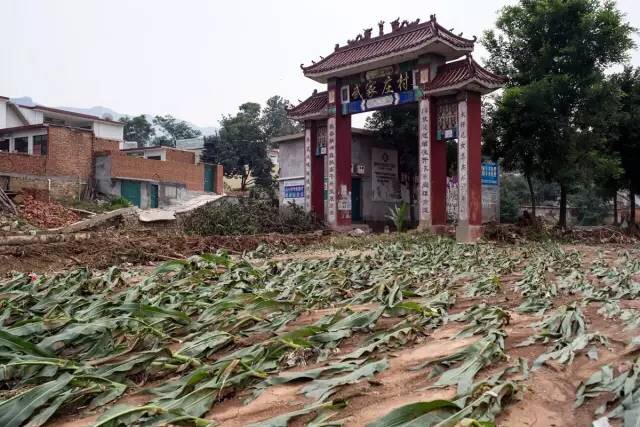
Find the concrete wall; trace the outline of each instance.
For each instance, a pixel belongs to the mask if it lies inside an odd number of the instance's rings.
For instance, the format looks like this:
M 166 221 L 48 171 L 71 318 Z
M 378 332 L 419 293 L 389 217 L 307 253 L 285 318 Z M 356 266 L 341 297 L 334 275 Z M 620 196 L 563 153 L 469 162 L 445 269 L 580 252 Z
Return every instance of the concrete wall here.
M 0 129 L 6 128 L 6 115 L 7 105 L 6 107 L 7 100 L 1 99 L 0 97 Z
M 124 141 L 123 133 L 124 127 L 121 125 L 95 121 L 97 122 L 93 122 L 93 129 L 94 133 L 97 138 L 114 140 L 117 141 Z
M 12 106 L 8 106 L 6 107 L 5 118 L 6 116 L 5 123 L 5 127 L 8 128 L 17 127 L 26 125 L 16 113 Z
M 278 178 L 279 182 L 279 197 L 280 205 L 283 206 L 286 204 L 283 198 L 285 185 L 289 182 L 296 182 L 301 179 L 304 179 L 304 138 L 302 135 L 299 139 L 283 142 L 279 146 L 280 153 L 279 158 Z

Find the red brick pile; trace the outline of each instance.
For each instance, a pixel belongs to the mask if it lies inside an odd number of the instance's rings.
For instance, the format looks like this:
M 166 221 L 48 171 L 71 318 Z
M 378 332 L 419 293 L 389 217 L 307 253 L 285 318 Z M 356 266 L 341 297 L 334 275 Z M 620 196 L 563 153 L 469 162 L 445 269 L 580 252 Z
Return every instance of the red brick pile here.
M 80 216 L 74 212 L 57 203 L 53 202 L 38 200 L 31 195 L 26 195 L 24 198 L 20 207 L 20 213 L 23 218 L 31 224 L 40 228 L 56 228 L 71 224 L 80 220 Z

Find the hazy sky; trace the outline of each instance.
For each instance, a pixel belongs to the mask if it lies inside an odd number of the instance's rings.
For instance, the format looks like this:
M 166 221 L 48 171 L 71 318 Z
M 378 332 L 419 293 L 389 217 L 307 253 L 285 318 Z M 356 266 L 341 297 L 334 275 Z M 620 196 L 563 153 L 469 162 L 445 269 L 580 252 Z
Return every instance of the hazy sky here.
M 222 114 L 235 113 L 239 104 L 248 101 L 263 102 L 272 95 L 278 94 L 296 103 L 298 99 L 305 99 L 319 84 L 303 77 L 299 65 L 329 54 L 336 43 L 344 44 L 364 28 L 375 27 L 380 19 L 388 22 L 396 18 L 425 21 L 434 12 L 442 25 L 470 37 L 493 27 L 497 11 L 508 1 L 488 0 L 405 0 L 401 2 L 385 0 L 328 0 L 312 2 L 300 0 L 239 0 L 225 1 L 203 0 L 0 0 L 0 14 L 4 36 L 0 48 L 0 95 L 13 97 L 28 96 L 45 105 L 83 107 L 106 106 L 122 113 L 172 114 L 201 126 L 216 125 Z M 640 27 L 640 0 L 619 0 L 618 5 L 632 25 Z M 482 60 L 485 54 L 478 42 L 475 58 Z M 640 53 L 635 51 L 631 62 L 640 66 Z

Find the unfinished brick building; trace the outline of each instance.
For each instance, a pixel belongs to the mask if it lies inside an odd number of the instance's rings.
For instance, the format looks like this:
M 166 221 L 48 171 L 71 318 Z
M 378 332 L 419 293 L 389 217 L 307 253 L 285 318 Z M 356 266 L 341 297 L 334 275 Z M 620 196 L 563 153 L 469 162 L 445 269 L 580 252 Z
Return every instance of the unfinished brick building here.
M 123 124 L 106 117 L 99 117 L 36 105 L 32 106 L 19 105 L 4 97 L 0 97 L 0 189 L 17 192 L 27 189 L 46 190 L 51 197 L 61 199 L 84 198 L 92 188 L 109 195 L 125 197 L 141 208 L 155 207 L 188 197 L 193 192 L 222 192 L 222 168 L 216 165 L 196 164 L 196 155 L 192 152 L 162 147 L 149 148 L 163 151 L 162 158 L 139 156 L 136 150 L 121 150 L 123 143 Z

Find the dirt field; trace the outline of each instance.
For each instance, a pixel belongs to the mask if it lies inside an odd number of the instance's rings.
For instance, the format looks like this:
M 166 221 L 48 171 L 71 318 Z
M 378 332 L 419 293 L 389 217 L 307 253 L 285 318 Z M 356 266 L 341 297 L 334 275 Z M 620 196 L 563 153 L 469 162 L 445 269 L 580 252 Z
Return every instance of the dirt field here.
M 123 263 L 140 264 L 187 257 L 196 254 L 215 251 L 221 249 L 237 254 L 255 249 L 262 244 L 275 250 L 287 248 L 291 246 L 301 247 L 322 241 L 324 237 L 316 234 L 296 235 L 271 234 L 251 236 L 222 236 L 202 237 L 152 230 L 96 231 L 89 240 L 80 241 L 14 246 L 0 246 L 0 275 L 5 275 L 13 271 L 55 272 L 64 269 L 82 266 L 99 269 Z
M 132 408 L 151 408 L 113 419 L 126 425 L 145 422 L 158 426 L 170 419 L 227 426 L 266 425 L 406 425 L 379 421 L 393 410 L 412 403 L 441 400 L 456 401 L 457 408 L 413 415 L 434 416 L 412 425 L 456 426 L 464 418 L 492 421 L 501 426 L 586 426 L 604 415 L 612 415 L 610 425 L 621 425 L 622 416 L 633 418 L 632 404 L 640 393 L 637 335 L 640 319 L 640 249 L 635 245 L 494 244 L 490 243 L 467 247 L 425 236 L 351 239 L 346 242 L 314 242 L 311 237 L 294 242 L 271 237 L 277 246 L 314 244 L 313 249 L 248 260 L 220 258 L 175 264 L 162 271 L 132 267 L 121 278 L 89 282 L 89 277 L 50 283 L 51 290 L 41 292 L 40 304 L 54 297 L 58 307 L 93 307 L 92 294 L 112 303 L 112 310 L 152 322 L 158 334 L 127 324 L 111 325 L 107 336 L 97 332 L 59 341 L 47 338 L 79 323 L 114 318 L 112 312 L 100 312 L 90 321 L 79 315 L 55 329 L 25 331 L 13 317 L 27 313 L 35 321 L 41 310 L 15 300 L 9 313 L 2 301 L 13 301 L 13 294 L 33 290 L 26 284 L 0 287 L 0 315 L 7 329 L 61 359 L 77 362 L 77 372 L 105 377 L 127 387 L 99 406 L 90 404 L 97 390 L 62 404 L 45 424 L 58 427 L 99 425 L 125 403 Z M 97 260 L 94 265 L 103 267 L 123 256 L 151 253 L 161 246 L 172 259 L 221 245 L 238 252 L 252 245 L 235 241 L 160 240 L 152 249 L 133 239 L 123 244 L 111 243 L 80 260 Z M 581 384 L 604 367 L 611 367 L 612 380 L 629 374 L 624 390 L 593 380 L 581 405 L 575 405 Z M 142 303 L 165 310 L 144 315 L 119 307 L 123 292 Z M 21 387 L 21 372 L 4 381 L 5 400 Z M 81 282 L 82 304 L 62 291 Z M 58 252 L 53 265 L 42 269 L 57 268 L 68 253 Z M 49 402 L 34 410 L 31 419 L 53 405 Z M 79 246 L 81 252 L 92 247 L 88 241 Z M 89 348 L 100 341 L 104 352 Z M 165 351 L 148 359 L 149 351 Z M 140 288 L 146 295 L 125 291 Z

